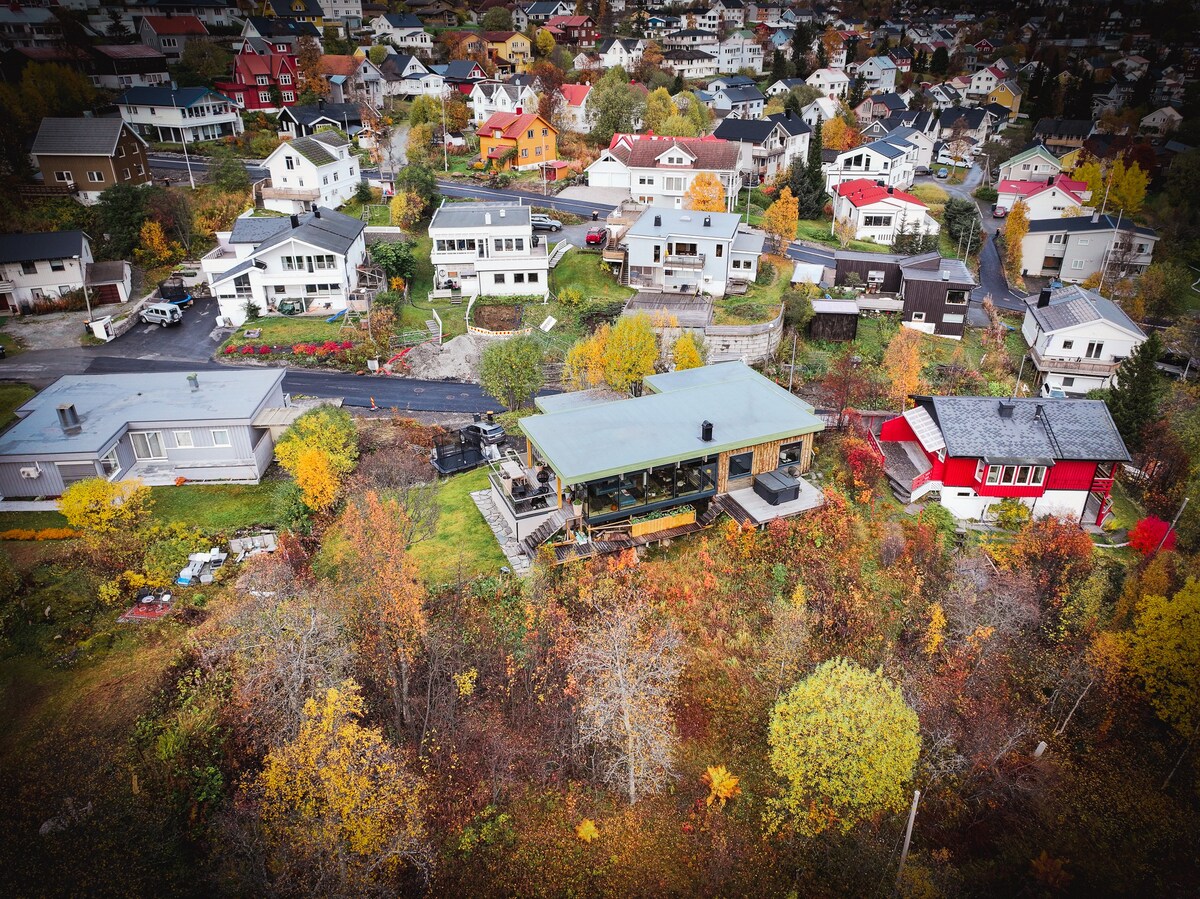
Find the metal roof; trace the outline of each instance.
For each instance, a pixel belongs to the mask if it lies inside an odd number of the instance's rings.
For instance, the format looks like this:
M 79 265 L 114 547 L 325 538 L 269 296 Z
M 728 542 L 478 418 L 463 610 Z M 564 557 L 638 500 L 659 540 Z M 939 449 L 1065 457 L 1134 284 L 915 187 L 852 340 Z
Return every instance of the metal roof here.
M 662 207 L 651 207 L 645 211 L 627 232 L 626 237 L 663 238 L 674 235 L 697 236 L 709 236 L 731 240 L 737 234 L 740 218 L 737 214 L 673 209 Z M 705 220 L 711 223 L 705 227 Z
M 114 101 L 118 105 L 144 105 L 148 106 L 188 108 L 204 100 L 211 95 L 232 104 L 230 99 L 215 91 L 205 87 L 190 87 L 173 90 L 169 87 L 147 86 L 136 86 L 128 89 Z
M 95 117 L 61 118 L 46 117 L 42 119 L 32 150 L 33 155 L 96 156 L 109 157 L 114 153 L 122 130 L 128 127 L 121 118 L 99 118 Z
M 945 448 L 946 444 L 942 433 L 925 408 L 921 406 L 917 406 L 912 409 L 905 411 L 902 415 L 909 423 L 922 447 L 930 452 L 937 452 Z
M 0 456 L 38 456 L 103 452 L 129 424 L 152 425 L 170 422 L 248 422 L 285 374 L 281 369 L 255 371 L 205 370 L 198 372 L 199 389 L 192 391 L 185 372 L 64 376 L 18 409 L 23 417 L 0 437 Z M 74 404 L 82 422 L 79 433 L 65 433 L 58 422 L 57 405 Z
M 84 243 L 87 238 L 83 231 L 71 231 L 27 233 L 0 235 L 0 263 L 13 263 L 53 259 L 65 259 L 78 255 L 82 255 Z
M 800 436 L 823 430 L 823 423 L 813 414 L 810 406 L 738 361 L 645 378 L 646 387 L 657 392 L 616 402 L 601 403 L 521 419 L 520 425 L 538 453 L 565 483 L 576 484 L 626 472 Z M 714 439 L 708 443 L 701 439 L 701 423 L 706 420 L 714 424 Z
M 469 203 L 446 203 L 436 210 L 430 222 L 429 229 L 449 228 L 523 227 L 528 229 L 531 224 L 531 210 L 529 206 L 517 204 L 467 202 Z

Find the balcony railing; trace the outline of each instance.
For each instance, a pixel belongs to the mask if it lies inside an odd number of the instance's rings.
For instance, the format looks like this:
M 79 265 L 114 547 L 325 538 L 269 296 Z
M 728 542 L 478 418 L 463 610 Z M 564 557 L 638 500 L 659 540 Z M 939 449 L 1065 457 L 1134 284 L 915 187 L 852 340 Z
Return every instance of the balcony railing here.
M 320 199 L 320 189 L 306 189 L 273 187 L 270 178 L 261 182 L 260 192 L 263 199 L 275 199 L 309 201 Z
M 1036 367 L 1039 371 L 1047 371 L 1060 372 L 1107 377 L 1115 372 L 1120 363 L 1116 361 L 1103 362 L 1076 357 L 1045 357 L 1037 348 L 1033 348 L 1031 352 L 1032 358 Z
M 676 268 L 703 268 L 705 261 L 705 254 L 668 254 L 665 259 L 665 265 Z

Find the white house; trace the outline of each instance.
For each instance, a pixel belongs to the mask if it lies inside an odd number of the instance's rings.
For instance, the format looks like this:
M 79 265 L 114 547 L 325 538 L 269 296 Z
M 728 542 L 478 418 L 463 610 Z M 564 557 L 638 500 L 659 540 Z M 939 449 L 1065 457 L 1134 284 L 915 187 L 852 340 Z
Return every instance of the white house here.
M 850 78 L 842 69 L 822 68 L 811 73 L 806 80 L 807 85 L 820 91 L 823 96 L 831 98 L 843 98 L 847 95 L 850 84 Z
M 872 56 L 857 66 L 856 76 L 862 78 L 865 90 L 869 92 L 883 93 L 894 92 L 896 85 L 897 66 L 889 56 Z
M 703 49 L 715 55 L 719 42 L 719 35 L 714 31 L 695 28 L 686 28 L 667 34 L 662 42 L 664 50 L 685 49 Z
M 429 227 L 429 235 L 432 241 L 431 258 L 434 268 L 435 290 L 459 289 L 467 296 L 547 296 L 549 288 L 549 271 L 547 247 L 544 238 L 533 231 L 530 207 L 525 205 L 493 203 L 444 203 L 434 214 Z
M 320 8 L 324 14 L 323 18 L 326 26 L 336 27 L 336 23 L 340 23 L 344 32 L 348 33 L 360 29 L 363 24 L 363 17 L 362 0 L 322 0 Z
M 620 65 L 628 72 L 638 65 L 641 60 L 645 47 L 646 41 L 641 39 L 612 37 L 602 40 L 598 43 L 595 52 L 599 58 L 599 67 L 605 70 Z
M 1146 335 L 1117 305 L 1095 292 L 1072 284 L 1058 289 L 1044 288 L 1039 295 L 1026 298 L 1027 309 L 1022 326 L 1022 334 L 1031 349 L 1031 359 L 1038 373 L 1038 386 L 1047 385 L 1060 388 L 1069 395 L 1082 396 L 1091 390 L 1111 387 L 1120 363 L 1145 341 Z
M 1153 229 L 1134 225 L 1127 219 L 1119 221 L 1114 216 L 1095 213 L 1062 219 L 1048 219 L 1030 222 L 1029 230 L 1022 242 L 1022 274 L 1080 282 L 1104 269 L 1109 278 L 1140 274 L 1151 263 L 1158 236 Z
M 1000 181 L 997 186 L 998 195 L 994 205 L 1009 211 L 1019 201 L 1024 201 L 1028 220 L 1033 221 L 1048 219 L 1059 219 L 1069 215 L 1090 214 L 1091 209 L 1084 206 L 1090 196 L 1086 182 L 1075 181 L 1062 176 L 1051 176 L 1044 181 Z
M 746 69 L 760 75 L 763 71 L 763 48 L 756 40 L 753 33 L 749 31 L 736 31 L 718 43 L 717 62 L 718 71 L 723 73 L 736 72 Z
M 123 120 L 130 124 L 138 134 L 151 141 L 177 143 L 183 140 L 192 143 L 241 134 L 244 130 L 241 115 L 235 104 L 227 97 L 209 89 L 201 87 L 172 90 L 168 87 L 153 87 L 144 86 L 129 88 L 117 98 L 115 102 Z
M 1058 158 L 1042 144 L 1038 144 L 1012 157 L 999 167 L 999 178 L 1003 181 L 1044 181 L 1049 177 L 1060 175 L 1062 165 Z
M 1144 116 L 1140 122 L 1140 129 L 1143 133 L 1163 137 L 1177 130 L 1183 120 L 1182 115 L 1175 109 L 1169 106 L 1165 106 Z
M 556 91 L 561 100 L 558 114 L 561 125 L 569 130 L 581 133 L 589 130 L 591 126 L 588 100 L 591 90 L 591 84 L 564 84 Z
M 818 124 L 826 122 L 840 114 L 840 108 L 838 102 L 828 97 L 820 97 L 802 109 L 801 116 L 806 124 L 815 129 Z
M 743 173 L 754 173 L 761 184 L 788 171 L 793 161 L 807 155 L 811 131 L 798 116 L 791 116 L 787 113 L 779 113 L 764 119 L 724 119 L 714 131 L 714 136 L 739 146 L 738 169 Z
M 444 76 L 434 71 L 415 55 L 392 53 L 385 57 L 379 67 L 383 82 L 383 92 L 385 97 L 395 97 L 408 98 L 420 96 L 431 96 L 440 97 L 446 88 Z
M 718 74 L 717 56 L 703 50 L 695 49 L 672 49 L 663 54 L 662 67 L 670 72 L 688 80 L 710 78 Z
M 849 223 L 854 229 L 854 237 L 858 240 L 869 240 L 889 246 L 899 232 L 914 234 L 937 235 L 941 227 L 929 213 L 927 205 L 916 197 L 896 188 L 880 186 L 872 179 L 860 178 L 839 183 L 834 194 L 834 219 Z
M 897 146 L 884 140 L 878 140 L 837 154 L 833 160 L 822 164 L 827 193 L 833 194 L 837 185 L 843 182 L 863 178 L 883 182 L 883 186 L 904 190 L 911 187 L 915 173 L 917 148 L 912 145 Z
M 756 85 L 725 87 L 713 91 L 707 104 L 710 108 L 730 113 L 744 119 L 756 119 L 762 115 L 766 104 L 766 99 Z
M 997 86 L 1006 80 L 1006 74 L 995 66 L 989 66 L 976 71 L 971 77 L 970 85 L 966 88 L 966 96 L 970 99 L 977 102 L 984 100 Z
M 402 52 L 429 56 L 434 48 L 433 36 L 427 32 L 419 18 L 413 14 L 397 14 L 378 15 L 370 24 L 375 42 L 379 44 L 391 44 Z
M 364 222 L 326 208 L 317 208 L 308 213 L 283 217 L 255 217 L 248 213 L 238 218 L 230 232 L 216 232 L 217 246 L 201 259 L 201 269 L 218 301 L 220 314 L 231 326 L 240 326 L 248 318 L 247 304 L 256 305 L 261 312 L 272 314 L 285 302 L 306 312 L 326 314 L 343 310 L 358 296 L 355 292 L 369 284 L 364 280 L 367 260 Z
M 898 126 L 885 135 L 882 140 L 902 148 L 909 152 L 909 147 L 915 148 L 915 154 L 912 158 L 914 170 L 918 168 L 929 169 L 932 165 L 934 142 L 933 138 L 927 133 L 917 128 L 906 126 Z
M 772 83 L 765 91 L 765 95 L 769 97 L 781 96 L 785 96 L 792 90 L 806 85 L 805 79 L 801 78 L 788 78 L 777 80 Z
M 129 262 L 120 261 L 97 263 L 93 259 L 89 238 L 83 231 L 72 231 L 0 235 L 0 309 L 17 312 L 28 311 L 29 303 L 56 298 L 80 289 L 87 283 L 88 299 L 93 308 L 104 304 L 125 302 L 130 298 L 131 274 Z
M 514 113 L 538 110 L 538 97 L 530 86 L 521 86 L 490 80 L 477 82 L 473 85 L 469 97 L 472 114 L 471 122 L 477 127 L 497 112 Z
M 328 130 L 282 142 L 263 162 L 270 176 L 258 189 L 265 208 L 289 214 L 303 212 L 319 206 L 336 207 L 345 203 L 354 195 L 360 181 L 357 157 L 350 151 L 348 140 L 335 131 Z
M 589 186 L 627 189 L 635 201 L 649 205 L 684 209 L 685 193 L 700 172 L 708 172 L 717 178 L 725 188 L 727 208 L 732 208 L 732 203 L 741 182 L 738 166 L 739 149 L 737 144 L 715 138 L 675 138 L 652 135 L 617 134 L 587 171 Z
M 715 296 L 724 296 L 732 280 L 753 283 L 757 273 L 757 262 L 763 252 L 764 235 L 744 229 L 737 214 L 700 212 L 675 209 L 648 208 L 623 236 L 622 241 L 627 248 L 628 284 L 639 289 L 681 293 L 705 293 Z

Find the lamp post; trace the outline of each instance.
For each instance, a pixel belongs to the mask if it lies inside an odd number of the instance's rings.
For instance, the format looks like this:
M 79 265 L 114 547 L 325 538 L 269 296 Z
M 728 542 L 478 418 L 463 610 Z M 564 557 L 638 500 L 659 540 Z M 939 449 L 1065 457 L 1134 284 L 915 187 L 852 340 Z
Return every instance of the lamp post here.
M 187 147 L 186 129 L 182 121 L 182 115 L 180 119 L 179 127 L 182 147 L 185 158 L 185 163 L 188 171 L 190 187 L 194 190 L 195 186 L 194 178 Z M 180 112 L 176 99 L 176 89 L 173 81 L 171 91 L 173 107 L 178 115 Z
M 441 108 L 443 131 L 442 137 L 444 161 L 444 171 L 448 173 L 448 151 L 446 139 L 446 119 L 445 104 L 446 88 L 443 86 L 440 96 L 441 100 Z
M 77 261 L 80 267 L 81 275 L 81 281 L 85 296 L 85 303 L 87 310 L 89 324 L 92 318 L 92 311 L 90 305 L 90 296 L 86 281 L 87 276 L 86 269 L 86 265 L 83 261 L 80 255 L 74 255 L 72 258 Z

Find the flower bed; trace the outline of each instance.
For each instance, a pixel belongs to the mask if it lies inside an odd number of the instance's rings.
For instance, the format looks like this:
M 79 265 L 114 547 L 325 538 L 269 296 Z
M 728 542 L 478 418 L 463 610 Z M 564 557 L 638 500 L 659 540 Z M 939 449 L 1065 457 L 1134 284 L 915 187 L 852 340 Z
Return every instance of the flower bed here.
M 318 343 L 299 343 L 292 345 L 249 344 L 230 344 L 225 346 L 223 354 L 227 356 L 235 355 L 265 357 L 275 356 L 284 357 L 290 356 L 323 358 L 328 357 L 343 358 L 348 351 L 354 348 L 354 341 L 335 341 L 331 340 Z

